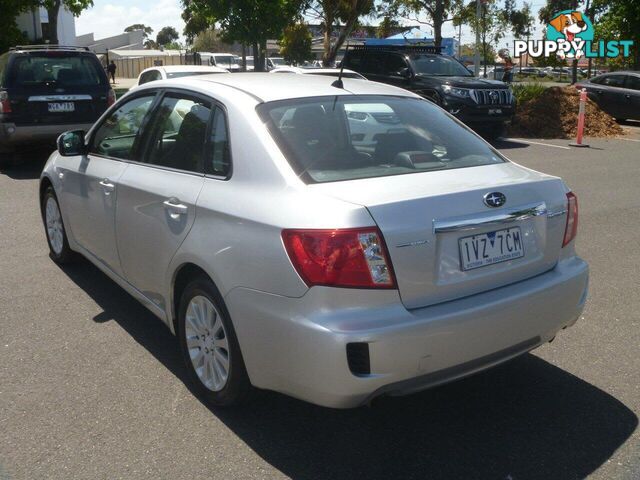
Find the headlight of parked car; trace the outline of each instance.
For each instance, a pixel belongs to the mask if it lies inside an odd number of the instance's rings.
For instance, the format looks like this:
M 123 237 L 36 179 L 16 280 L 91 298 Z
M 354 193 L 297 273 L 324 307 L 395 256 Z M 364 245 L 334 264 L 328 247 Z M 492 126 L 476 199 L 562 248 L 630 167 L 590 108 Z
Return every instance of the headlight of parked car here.
M 445 94 L 446 94 L 462 98 L 466 98 L 470 97 L 470 89 L 453 87 L 446 85 L 443 88 Z

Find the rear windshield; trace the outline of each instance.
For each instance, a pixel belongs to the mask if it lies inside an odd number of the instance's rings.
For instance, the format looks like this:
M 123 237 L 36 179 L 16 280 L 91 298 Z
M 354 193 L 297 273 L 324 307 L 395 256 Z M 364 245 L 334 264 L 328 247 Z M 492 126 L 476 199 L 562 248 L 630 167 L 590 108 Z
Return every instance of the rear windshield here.
M 270 102 L 259 105 L 257 111 L 295 171 L 307 184 L 386 176 L 478 166 L 505 162 L 503 157 L 459 122 L 443 112 L 441 108 L 425 100 L 403 97 L 358 95 L 321 97 Z
M 216 65 L 225 68 L 230 68 L 238 65 L 237 59 L 233 56 L 229 55 L 216 55 L 215 57 L 214 55 Z
M 53 54 L 23 55 L 15 58 L 10 74 L 10 85 L 23 87 L 36 86 L 66 87 L 83 86 L 94 86 L 106 84 L 105 76 L 98 61 L 94 58 L 85 55 L 63 56 L 58 51 Z
M 209 71 L 198 71 L 194 72 L 173 72 L 167 73 L 167 78 L 171 79 L 175 78 L 179 78 L 183 77 L 192 76 L 206 75 L 218 73 L 222 73 L 223 72 Z

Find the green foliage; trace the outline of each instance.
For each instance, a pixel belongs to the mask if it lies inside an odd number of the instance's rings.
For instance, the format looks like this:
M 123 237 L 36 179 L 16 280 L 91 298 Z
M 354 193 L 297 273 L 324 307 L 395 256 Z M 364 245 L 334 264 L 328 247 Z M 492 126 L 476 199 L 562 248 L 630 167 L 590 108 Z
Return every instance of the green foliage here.
M 223 42 L 218 31 L 217 31 L 212 28 L 210 28 L 198 34 L 197 34 L 192 43 L 193 50 L 199 52 L 216 52 L 229 50 L 230 44 Z
M 464 0 L 393 0 L 392 5 L 389 7 L 390 11 L 395 12 L 400 16 L 411 21 L 422 23 L 433 27 L 434 35 L 434 42 L 436 46 L 440 46 L 442 39 L 442 28 L 443 24 L 453 20 L 456 27 L 461 20 L 464 7 Z M 421 14 L 425 14 L 429 18 L 429 22 L 420 21 Z
M 170 44 L 176 42 L 179 38 L 179 34 L 174 27 L 170 26 L 166 26 L 161 29 L 158 33 L 156 37 L 156 43 L 161 46 L 166 47 Z
M 130 32 L 138 30 L 142 30 L 144 39 L 147 39 L 153 32 L 154 31 L 152 27 L 147 26 L 143 24 L 134 24 L 129 26 L 124 29 L 124 32 Z
M 399 26 L 400 28 L 400 23 L 389 15 L 385 15 L 379 25 L 376 32 L 376 36 L 379 38 L 386 38 L 392 35 Z
M 593 0 L 593 4 L 589 12 L 595 17 L 594 22 L 596 33 L 596 38 L 600 38 L 610 40 L 633 40 L 635 44 L 633 45 L 630 59 L 608 59 L 606 63 L 615 68 L 620 67 L 624 67 L 629 68 L 632 64 L 634 69 L 640 69 L 640 1 L 636 0 Z
M 312 45 L 312 36 L 306 24 L 299 22 L 285 28 L 284 33 L 280 42 L 280 54 L 285 58 L 286 62 L 296 65 L 313 58 L 311 49 Z
M 184 8 L 183 17 L 186 24 L 184 32 L 188 39 L 192 39 L 199 33 L 217 25 L 222 40 L 231 43 L 236 41 L 244 44 L 253 46 L 254 56 L 262 58 L 253 58 L 257 69 L 262 68 L 267 39 L 280 37 L 285 27 L 292 22 L 300 12 L 305 0 L 182 0 Z
M 480 56 L 485 60 L 485 64 L 494 62 L 495 56 L 493 55 L 494 49 L 505 35 L 509 24 L 509 20 L 507 12 L 498 6 L 496 0 L 488 0 L 482 3 L 480 18 L 476 14 L 476 1 L 472 0 L 464 9 L 461 14 L 463 21 L 469 25 L 474 33 L 479 32 L 480 40 Z
M 547 87 L 537 81 L 532 83 L 522 83 L 512 84 L 511 88 L 516 99 L 518 105 L 522 105 L 522 104 L 531 100 L 539 97 L 545 91 Z
M 6 51 L 11 47 L 21 43 L 25 43 L 26 39 L 22 33 L 18 28 L 15 21 L 16 16 L 29 8 L 25 6 L 25 2 L 18 0 L 2 0 L 2 4 L 0 18 L 0 54 Z

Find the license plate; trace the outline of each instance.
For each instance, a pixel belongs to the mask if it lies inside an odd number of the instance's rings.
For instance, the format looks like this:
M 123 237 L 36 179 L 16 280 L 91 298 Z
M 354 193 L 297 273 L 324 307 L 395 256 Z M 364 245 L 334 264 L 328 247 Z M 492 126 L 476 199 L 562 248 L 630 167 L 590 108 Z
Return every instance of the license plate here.
M 66 112 L 71 112 L 75 111 L 75 104 L 72 102 L 57 102 L 55 103 L 48 103 L 48 111 L 53 113 Z
M 502 114 L 502 110 L 500 109 L 489 109 L 488 112 L 491 115 L 495 115 Z
M 519 227 L 505 229 L 471 236 L 459 239 L 459 247 L 461 263 L 461 269 L 465 271 L 514 259 L 524 256 L 524 251 L 522 235 Z

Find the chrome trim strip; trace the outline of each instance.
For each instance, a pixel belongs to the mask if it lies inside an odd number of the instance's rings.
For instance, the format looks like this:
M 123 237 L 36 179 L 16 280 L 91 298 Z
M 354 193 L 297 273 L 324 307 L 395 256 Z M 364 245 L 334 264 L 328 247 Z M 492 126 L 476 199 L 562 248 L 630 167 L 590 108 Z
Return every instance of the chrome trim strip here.
M 552 218 L 566 214 L 568 211 L 569 210 L 566 209 L 562 210 L 554 212 L 549 212 L 547 215 L 548 218 Z
M 38 102 L 61 101 L 73 101 L 88 100 L 92 100 L 92 96 L 87 94 L 73 95 L 66 95 L 63 94 L 59 95 L 48 95 L 30 96 L 28 99 L 29 102 Z
M 437 221 L 433 220 L 433 229 L 434 233 L 441 233 L 470 230 L 477 228 L 495 224 L 498 225 L 516 221 L 520 221 L 539 216 L 547 215 L 546 203 L 542 203 L 525 206 L 516 209 L 504 210 L 498 213 L 479 218 L 445 220 Z

